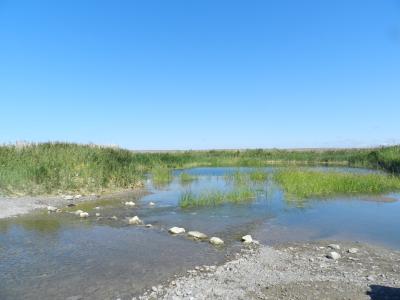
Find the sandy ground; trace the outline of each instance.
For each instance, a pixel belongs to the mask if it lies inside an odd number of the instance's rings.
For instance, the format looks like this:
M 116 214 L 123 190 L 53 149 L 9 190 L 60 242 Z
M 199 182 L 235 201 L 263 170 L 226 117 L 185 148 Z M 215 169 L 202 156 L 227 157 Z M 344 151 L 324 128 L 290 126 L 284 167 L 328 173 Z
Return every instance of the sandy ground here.
M 67 200 L 63 196 L 55 197 L 42 196 L 34 197 L 0 197 L 0 218 L 14 217 L 19 215 L 28 213 L 34 210 L 47 208 L 47 206 L 63 207 L 71 203 L 77 204 L 83 202 L 100 200 L 106 198 L 111 198 L 138 197 L 146 194 L 147 192 L 143 189 L 137 190 L 125 191 L 111 194 L 101 195 L 93 195 L 80 197 L 79 199 Z
M 319 242 L 286 244 L 274 247 L 261 246 L 244 249 L 237 258 L 221 266 L 199 266 L 195 270 L 191 270 L 183 277 L 178 278 L 162 286 L 154 287 L 137 299 L 376 299 L 400 299 L 400 252 L 364 244 L 344 242 L 332 242 L 340 246 L 339 250 L 331 249 L 328 245 L 333 243 L 326 241 Z M 327 258 L 327 254 L 333 251 L 339 253 L 342 257 L 336 260 Z M 358 248 L 358 253 L 348 253 L 349 248 Z

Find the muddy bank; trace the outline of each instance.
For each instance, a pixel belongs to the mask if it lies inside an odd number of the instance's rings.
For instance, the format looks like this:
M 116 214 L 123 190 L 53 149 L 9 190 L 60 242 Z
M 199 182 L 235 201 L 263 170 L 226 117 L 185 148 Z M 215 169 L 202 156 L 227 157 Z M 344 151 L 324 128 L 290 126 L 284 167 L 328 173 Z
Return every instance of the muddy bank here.
M 75 204 L 84 202 L 97 201 L 104 199 L 109 199 L 118 198 L 122 199 L 132 197 L 140 197 L 149 193 L 144 189 L 139 189 L 137 190 L 133 190 L 118 192 L 110 194 L 98 195 L 93 195 L 78 197 L 72 196 L 72 200 L 64 196 L 56 196 L 14 197 L 0 197 L 0 218 L 14 217 L 20 215 L 25 214 L 37 209 L 43 209 L 48 206 L 63 207 L 71 203 Z
M 201 266 L 188 272 L 186 276 L 175 279 L 164 286 L 154 287 L 137 299 L 400 299 L 400 252 L 374 246 L 357 243 L 341 242 L 334 242 L 334 248 L 328 247 L 332 242 L 321 241 L 308 243 L 295 243 L 272 247 L 262 246 L 255 248 L 244 249 L 235 260 L 230 261 L 220 267 Z M 326 257 L 333 251 L 339 254 L 341 258 L 335 259 Z M 341 249 L 336 249 L 337 244 Z

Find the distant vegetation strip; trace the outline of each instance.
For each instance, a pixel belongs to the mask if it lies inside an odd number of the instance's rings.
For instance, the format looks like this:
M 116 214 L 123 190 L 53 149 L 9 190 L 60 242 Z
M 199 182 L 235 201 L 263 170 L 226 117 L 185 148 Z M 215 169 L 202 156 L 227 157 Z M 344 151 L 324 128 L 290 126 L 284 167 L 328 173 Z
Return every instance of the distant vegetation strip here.
M 396 191 L 400 191 L 400 177 L 386 174 L 370 173 L 343 173 L 328 171 L 300 170 L 298 169 L 283 169 L 274 174 L 274 179 L 283 189 L 289 198 L 293 198 L 304 199 L 312 197 L 322 197 L 340 195 L 376 194 Z
M 288 164 L 336 164 L 383 169 L 391 173 L 400 173 L 400 146 L 370 149 L 306 150 L 302 151 L 288 150 L 223 150 L 146 153 L 140 153 L 122 149 L 64 143 L 45 143 L 21 146 L 15 145 L 0 146 L 0 193 L 10 195 L 29 195 L 56 194 L 72 192 L 88 193 L 93 192 L 99 193 L 141 187 L 147 173 L 153 173 L 154 179 L 159 178 L 161 183 L 169 181 L 171 174 L 168 169 L 204 166 L 240 166 L 259 167 L 269 165 L 273 163 Z

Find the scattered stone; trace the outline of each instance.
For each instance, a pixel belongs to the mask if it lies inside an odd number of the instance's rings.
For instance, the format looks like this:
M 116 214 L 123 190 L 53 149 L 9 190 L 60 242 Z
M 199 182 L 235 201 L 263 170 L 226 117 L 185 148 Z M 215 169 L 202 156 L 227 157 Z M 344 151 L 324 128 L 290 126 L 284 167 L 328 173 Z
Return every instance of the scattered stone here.
M 79 199 L 83 196 L 79 194 L 77 195 L 76 196 L 75 194 L 74 199 Z
M 149 202 L 149 206 L 155 206 L 155 203 L 153 202 Z
M 340 246 L 337 244 L 329 244 L 328 247 L 335 250 L 340 250 Z
M 124 205 L 129 206 L 135 206 L 135 203 L 133 201 L 129 201 L 124 203 L 126 204 Z
M 206 239 L 207 237 L 207 235 L 198 231 L 189 231 L 188 234 L 188 236 L 192 237 L 196 239 Z
M 97 206 L 98 207 L 93 208 L 97 210 L 98 210 L 102 209 L 101 208 Z
M 142 222 L 138 216 L 135 216 L 131 218 L 130 217 L 128 221 L 130 225 L 138 225 L 142 224 Z
M 367 276 L 367 280 L 370 281 L 374 281 L 375 279 L 376 278 L 372 275 L 368 275 L 370 276 Z
M 349 248 L 347 252 L 353 254 L 357 253 L 358 252 L 358 248 L 350 248 L 350 250 Z
M 56 212 L 57 210 L 57 208 L 53 206 L 48 206 L 47 208 L 48 212 Z
M 66 206 L 69 207 L 73 207 L 77 205 L 73 203 L 72 203 L 70 203 Z
M 172 234 L 178 234 L 185 233 L 185 229 L 183 228 L 177 227 L 173 227 L 169 229 L 169 232 Z
M 330 252 L 326 257 L 330 259 L 337 260 L 342 257 L 341 256 L 339 253 L 332 251 L 334 252 Z
M 98 217 L 100 216 L 100 213 L 97 213 L 95 214 L 97 218 Z
M 66 195 L 62 197 L 66 200 L 73 200 L 74 198 L 74 196 L 70 195 Z
M 216 245 L 220 245 L 224 244 L 224 241 L 221 239 L 217 237 L 211 237 L 209 241 L 211 244 Z
M 252 235 L 246 235 L 241 238 L 241 239 L 243 243 L 248 244 L 253 242 L 253 240 L 251 236 Z
M 113 220 L 118 220 L 118 217 L 114 216 L 113 216 L 109 218 Z
M 156 286 L 152 286 L 151 290 L 154 292 L 158 292 L 158 290 Z
M 152 226 L 152 224 L 146 224 L 145 227 L 151 228 Z
M 78 210 L 74 212 L 75 215 L 79 215 L 84 212 L 82 210 Z
M 89 217 L 89 214 L 86 212 L 82 212 L 78 215 L 82 218 L 86 218 Z

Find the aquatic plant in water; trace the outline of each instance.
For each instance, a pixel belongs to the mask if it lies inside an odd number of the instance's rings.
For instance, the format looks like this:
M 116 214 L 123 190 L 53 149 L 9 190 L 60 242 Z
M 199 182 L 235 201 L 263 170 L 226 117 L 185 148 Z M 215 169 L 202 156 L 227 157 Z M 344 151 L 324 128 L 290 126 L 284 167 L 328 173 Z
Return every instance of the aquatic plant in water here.
M 323 197 L 335 195 L 358 194 L 375 194 L 391 192 L 400 190 L 400 178 L 392 175 L 373 173 L 363 174 L 332 172 L 326 172 L 310 170 L 288 169 L 277 172 L 274 176 L 275 180 L 283 189 L 286 194 L 290 197 L 295 197 L 301 199 L 313 197 Z

